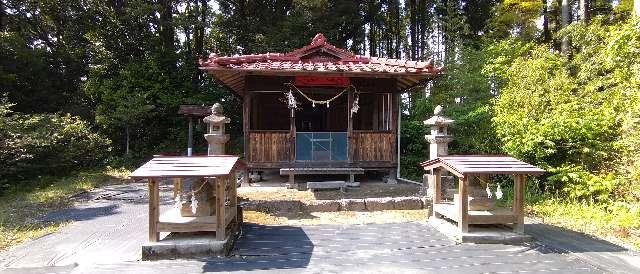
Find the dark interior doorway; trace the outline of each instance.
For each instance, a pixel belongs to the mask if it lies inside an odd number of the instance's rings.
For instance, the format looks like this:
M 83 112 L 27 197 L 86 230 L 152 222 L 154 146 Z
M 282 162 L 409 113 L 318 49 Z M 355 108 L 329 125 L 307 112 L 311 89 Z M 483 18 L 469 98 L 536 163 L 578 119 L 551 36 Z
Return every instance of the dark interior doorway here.
M 347 94 L 345 93 L 330 103 L 329 106 L 325 104 L 316 104 L 315 106 L 300 94 L 295 94 L 297 102 L 300 103 L 299 108 L 296 112 L 296 132 L 346 132 L 348 125 L 348 106 Z M 327 100 L 342 91 L 342 89 L 328 88 L 315 88 L 313 89 L 304 89 L 302 90 L 306 95 L 315 100 Z

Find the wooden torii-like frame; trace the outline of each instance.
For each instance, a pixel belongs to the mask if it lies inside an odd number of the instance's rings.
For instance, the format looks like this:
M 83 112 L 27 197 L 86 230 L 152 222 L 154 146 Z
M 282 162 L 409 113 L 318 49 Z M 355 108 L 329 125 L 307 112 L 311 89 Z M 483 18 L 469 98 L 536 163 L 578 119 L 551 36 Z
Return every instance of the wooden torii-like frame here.
M 544 170 L 509 156 L 492 156 L 462 155 L 460 156 L 446 156 L 426 161 L 421 164 L 425 170 L 430 170 L 435 178 L 433 193 L 433 217 L 437 219 L 439 214 L 457 222 L 460 234 L 467 233 L 469 224 L 514 224 L 514 233 L 524 233 L 524 218 L 523 205 L 525 176 L 530 175 L 536 176 L 543 174 Z M 514 176 L 514 193 L 512 210 L 468 211 L 468 191 L 470 179 L 476 176 L 482 177 L 499 174 L 510 175 Z M 443 169 L 458 177 L 458 191 L 459 199 L 457 203 L 445 202 L 441 200 L 441 177 Z

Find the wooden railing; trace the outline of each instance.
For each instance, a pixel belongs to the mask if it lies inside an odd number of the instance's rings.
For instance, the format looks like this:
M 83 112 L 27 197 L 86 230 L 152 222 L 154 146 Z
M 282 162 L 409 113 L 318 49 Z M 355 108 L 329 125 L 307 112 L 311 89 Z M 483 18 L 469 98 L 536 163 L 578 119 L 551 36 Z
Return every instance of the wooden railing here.
M 251 131 L 248 135 L 248 162 L 253 163 L 262 163 L 285 162 L 289 162 L 289 156 L 290 150 L 294 147 L 291 143 L 289 131 Z
M 394 157 L 396 142 L 396 136 L 393 132 L 387 131 L 353 131 L 351 141 L 349 148 L 352 157 L 352 161 L 362 161 L 389 162 L 394 161 Z

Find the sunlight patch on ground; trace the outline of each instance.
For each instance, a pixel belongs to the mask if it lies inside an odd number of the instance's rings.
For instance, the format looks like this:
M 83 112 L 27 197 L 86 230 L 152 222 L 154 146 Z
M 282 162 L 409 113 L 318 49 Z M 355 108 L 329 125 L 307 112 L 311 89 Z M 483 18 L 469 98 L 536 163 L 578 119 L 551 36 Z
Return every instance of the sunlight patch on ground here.
M 314 212 L 308 213 L 304 212 L 292 213 L 268 213 L 253 211 L 244 211 L 243 216 L 244 222 L 248 222 L 269 225 L 308 225 L 331 224 L 357 224 L 380 223 L 424 222 L 427 218 L 428 210 L 384 210 L 386 211 L 366 212 L 347 211 L 329 212 Z

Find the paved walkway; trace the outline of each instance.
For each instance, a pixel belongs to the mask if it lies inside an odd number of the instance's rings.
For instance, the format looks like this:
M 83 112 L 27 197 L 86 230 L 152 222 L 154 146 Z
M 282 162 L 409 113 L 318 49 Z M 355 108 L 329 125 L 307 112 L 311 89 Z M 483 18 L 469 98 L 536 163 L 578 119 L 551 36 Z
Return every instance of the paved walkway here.
M 628 273 L 640 273 L 639 269 L 631 266 L 635 257 L 625 250 L 605 242 L 589 242 L 586 249 L 584 236 L 561 230 L 551 231 L 545 225 L 528 225 L 525 229 L 541 240 L 535 243 L 519 246 L 493 244 L 489 245 L 455 244 L 424 223 L 348 225 L 288 226 L 264 226 L 247 223 L 230 257 L 201 260 L 183 260 L 148 262 L 139 261 L 141 243 L 147 238 L 145 189 L 143 183 L 123 186 L 111 186 L 88 194 L 87 201 L 69 209 L 50 214 L 51 219 L 71 219 L 76 221 L 54 233 L 24 244 L 0 255 L 0 272 L 5 273 L 191 273 L 214 272 L 309 273 L 391 273 L 399 271 L 403 273 Z M 165 208 L 171 204 L 169 191 L 165 189 L 161 196 Z

